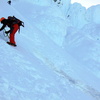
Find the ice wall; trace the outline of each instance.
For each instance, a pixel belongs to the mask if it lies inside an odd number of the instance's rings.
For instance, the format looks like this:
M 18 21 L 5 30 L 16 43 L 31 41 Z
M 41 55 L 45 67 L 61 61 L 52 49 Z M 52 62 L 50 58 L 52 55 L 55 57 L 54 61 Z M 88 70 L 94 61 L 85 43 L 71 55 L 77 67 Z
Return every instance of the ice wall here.
M 85 19 L 86 8 L 82 6 L 82 5 L 78 3 L 75 3 L 71 5 L 68 11 L 67 16 L 66 16 L 69 21 L 70 19 L 70 23 L 72 24 L 72 26 L 79 29 L 83 27 L 87 22 Z
M 91 23 L 94 22 L 92 23 L 100 24 L 100 12 L 99 14 L 100 10 L 100 3 L 99 5 L 93 6 L 87 9 L 86 16 L 86 20 Z

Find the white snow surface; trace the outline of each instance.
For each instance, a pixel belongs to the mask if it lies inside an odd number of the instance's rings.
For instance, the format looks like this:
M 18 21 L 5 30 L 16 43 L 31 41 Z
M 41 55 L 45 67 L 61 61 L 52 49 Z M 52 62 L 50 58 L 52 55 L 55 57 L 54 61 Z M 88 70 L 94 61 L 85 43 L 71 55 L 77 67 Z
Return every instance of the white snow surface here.
M 70 4 L 70 0 L 65 1 L 61 0 L 63 2 L 58 5 L 57 2 L 53 2 L 53 0 L 44 0 L 42 3 L 42 0 L 34 0 L 33 2 L 30 0 L 13 0 L 12 5 L 8 5 L 6 0 L 0 0 L 0 17 L 4 17 L 13 16 L 13 15 L 25 22 L 25 28 L 21 27 L 20 34 L 16 33 L 16 38 L 17 47 L 13 47 L 7 44 L 8 38 L 4 36 L 3 31 L 0 31 L 0 100 L 100 100 L 100 18 L 100 14 L 98 13 L 100 10 L 100 5 L 94 6 L 87 9 L 79 4 L 78 3 Z M 65 7 L 65 2 L 69 6 Z M 0 23 L 0 28 L 2 25 Z M 8 30 L 8 28 L 5 29 Z

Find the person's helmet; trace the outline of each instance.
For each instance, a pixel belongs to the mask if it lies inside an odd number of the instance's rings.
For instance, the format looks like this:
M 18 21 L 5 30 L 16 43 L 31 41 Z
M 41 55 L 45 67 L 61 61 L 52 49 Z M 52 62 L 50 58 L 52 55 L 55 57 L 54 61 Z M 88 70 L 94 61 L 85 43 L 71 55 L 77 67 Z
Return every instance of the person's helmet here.
M 4 20 L 5 18 L 3 16 L 1 19 L 0 17 L 0 22 Z

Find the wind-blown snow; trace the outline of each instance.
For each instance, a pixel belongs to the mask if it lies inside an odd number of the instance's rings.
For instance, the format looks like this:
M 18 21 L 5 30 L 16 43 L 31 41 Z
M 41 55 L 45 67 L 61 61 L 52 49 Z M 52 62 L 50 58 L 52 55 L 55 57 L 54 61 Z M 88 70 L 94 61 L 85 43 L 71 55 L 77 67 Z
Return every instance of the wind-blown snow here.
M 3 31 L 0 31 L 0 89 L 0 100 L 52 100 L 93 100 L 100 100 L 100 60 L 100 38 L 99 40 L 100 34 L 100 28 L 99 17 L 100 15 L 96 13 L 99 9 L 99 5 L 92 8 L 94 14 L 92 16 L 90 9 L 86 10 L 85 8 L 80 6 L 79 4 L 71 5 L 69 0 L 65 3 L 69 6 L 66 7 L 64 0 L 60 0 L 64 3 L 64 6 L 58 5 L 57 6 L 57 2 L 53 2 L 50 0 L 46 0 L 43 2 L 40 0 L 29 1 L 27 0 L 21 1 L 21 0 L 14 2 L 13 0 L 12 6 L 8 5 L 6 1 L 2 0 L 0 3 L 0 17 L 6 17 L 10 15 L 14 15 L 25 22 L 25 28 L 21 27 L 20 35 L 17 32 L 16 37 L 17 47 L 12 47 L 6 44 L 7 38 L 3 36 Z M 77 10 L 79 13 L 76 14 Z M 96 18 L 93 16 L 97 16 Z M 81 11 L 78 10 L 81 9 Z M 93 20 L 90 19 L 93 18 Z M 77 23 L 78 20 L 78 25 Z

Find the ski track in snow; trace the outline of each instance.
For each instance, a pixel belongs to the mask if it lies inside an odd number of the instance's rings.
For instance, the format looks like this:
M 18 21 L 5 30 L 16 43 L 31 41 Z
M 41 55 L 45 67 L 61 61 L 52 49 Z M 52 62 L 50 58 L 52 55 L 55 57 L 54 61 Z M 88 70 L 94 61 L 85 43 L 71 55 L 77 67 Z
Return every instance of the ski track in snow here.
M 96 99 L 94 100 L 100 100 L 100 92 L 99 92 L 93 88 L 83 83 L 78 80 L 73 79 L 73 78 L 68 75 L 63 71 L 61 70 L 62 71 L 54 70 L 56 73 L 68 80 L 71 85 L 73 85 L 78 88 L 84 92 L 89 94 L 94 98 Z
M 57 65 L 56 67 L 55 65 L 51 60 L 50 62 L 49 58 L 47 58 L 42 55 L 40 54 L 42 53 L 40 53 L 34 49 L 34 53 L 37 58 L 41 57 L 39 58 L 42 59 L 44 63 L 50 67 L 57 75 L 58 73 L 58 76 L 62 76 L 63 77 L 68 81 L 70 85 L 72 85 L 78 89 L 79 89 L 85 93 L 89 94 L 91 96 L 96 100 L 100 100 L 100 92 L 99 91 L 84 83 L 79 80 L 73 79 L 75 78 L 70 77 L 70 75 L 69 75 L 62 70 L 57 69 Z
M 88 94 L 94 98 L 96 100 L 100 100 L 100 92 L 88 85 L 85 85 L 87 84 L 80 82 L 82 81 L 76 80 L 74 79 L 67 74 L 63 71 L 56 68 L 58 67 L 54 66 L 53 62 L 52 62 L 48 60 L 46 59 L 48 58 L 42 58 L 47 60 L 44 62 L 49 65 L 50 68 L 57 74 L 59 75 L 57 76 L 61 76 L 65 78 L 69 83 L 69 84 L 74 86 L 84 92 Z

